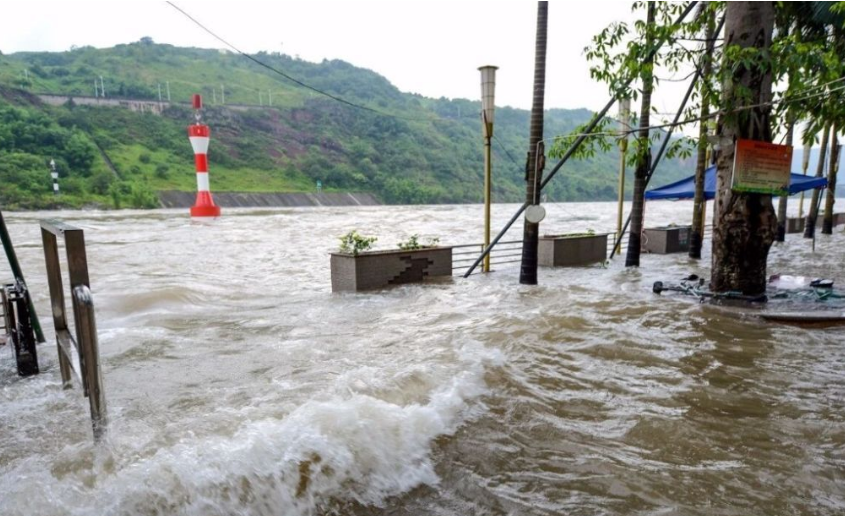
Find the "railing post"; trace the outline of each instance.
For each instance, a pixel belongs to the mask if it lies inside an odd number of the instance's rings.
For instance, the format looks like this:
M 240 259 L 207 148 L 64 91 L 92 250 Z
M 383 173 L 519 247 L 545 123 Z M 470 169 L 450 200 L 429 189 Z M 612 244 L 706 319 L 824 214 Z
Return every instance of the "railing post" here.
M 55 221 L 42 221 L 41 226 L 53 318 L 55 328 L 63 386 L 68 389 L 72 386 L 71 371 L 75 372 L 83 386 L 84 395 L 89 398 L 90 411 L 93 431 L 95 441 L 100 441 L 105 435 L 108 420 L 99 357 L 99 351 L 93 300 L 91 292 L 83 230 Z M 66 252 L 76 339 L 71 335 L 68 326 L 57 240 L 59 233 L 64 237 Z
M 93 300 L 90 290 L 87 285 L 78 285 L 73 290 L 73 302 L 76 319 L 76 333 L 80 348 L 80 355 L 85 358 L 82 362 L 82 371 L 85 378 L 84 382 L 89 400 L 93 430 L 95 440 L 100 440 L 105 434 L 107 423 L 107 416 L 105 395 L 102 386 L 102 378 L 99 360 L 99 351 Z
M 72 388 L 71 367 L 59 341 L 59 333 L 67 330 L 66 309 L 58 251 L 57 236 L 42 226 L 41 230 L 51 303 L 51 309 L 56 335 L 60 369 L 63 387 L 67 389 Z

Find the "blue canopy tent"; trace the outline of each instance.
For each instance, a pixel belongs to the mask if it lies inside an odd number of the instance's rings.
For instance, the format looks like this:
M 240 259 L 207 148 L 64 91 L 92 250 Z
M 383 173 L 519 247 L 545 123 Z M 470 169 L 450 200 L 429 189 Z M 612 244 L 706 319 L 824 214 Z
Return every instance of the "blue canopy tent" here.
M 644 196 L 646 200 L 693 199 L 695 191 L 695 175 L 665 186 L 647 191 Z M 827 179 L 792 173 L 789 188 L 789 195 L 816 188 L 825 188 L 827 184 Z M 705 199 L 711 200 L 715 197 L 716 183 L 716 167 L 712 166 L 705 171 L 704 186 Z

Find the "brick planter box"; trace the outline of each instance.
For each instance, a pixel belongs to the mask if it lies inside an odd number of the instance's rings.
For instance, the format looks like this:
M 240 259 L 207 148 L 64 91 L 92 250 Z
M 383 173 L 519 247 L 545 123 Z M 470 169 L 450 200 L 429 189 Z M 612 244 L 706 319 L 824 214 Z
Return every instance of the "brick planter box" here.
M 666 254 L 688 252 L 691 232 L 691 226 L 673 226 L 669 227 L 645 228 L 644 235 L 643 250 L 648 253 L 659 254 Z
M 805 222 L 805 218 L 792 217 L 787 219 L 786 227 L 785 229 L 787 234 L 800 233 L 804 232 Z
M 603 262 L 607 259 L 607 234 L 585 235 L 546 235 L 539 238 L 538 259 L 539 265 L 555 267 L 580 266 Z
M 416 250 L 394 250 L 365 252 L 355 256 L 344 253 L 331 253 L 331 279 L 333 292 L 351 291 L 355 292 L 382 288 L 392 285 L 423 282 L 427 278 L 452 275 L 452 247 L 436 247 Z

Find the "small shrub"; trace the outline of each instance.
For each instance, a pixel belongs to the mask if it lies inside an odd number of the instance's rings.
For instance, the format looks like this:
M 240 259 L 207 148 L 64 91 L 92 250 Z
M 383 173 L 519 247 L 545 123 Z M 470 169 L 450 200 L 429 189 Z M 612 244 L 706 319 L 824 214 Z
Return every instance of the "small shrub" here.
M 139 160 L 141 163 L 148 164 L 151 162 L 151 157 L 148 153 L 143 153 L 139 155 Z
M 167 179 L 169 175 L 169 167 L 164 164 L 160 164 L 156 166 L 155 173 L 158 178 L 163 179 Z
M 415 234 L 410 236 L 407 240 L 398 244 L 399 249 L 404 250 L 411 250 L 431 248 L 436 247 L 439 243 L 439 238 L 428 238 L 424 244 L 419 241 L 419 234 Z
M 372 245 L 377 241 L 377 237 L 366 237 L 359 234 L 354 229 L 348 233 L 340 237 L 340 252 L 350 254 L 356 256 L 361 252 L 371 249 Z

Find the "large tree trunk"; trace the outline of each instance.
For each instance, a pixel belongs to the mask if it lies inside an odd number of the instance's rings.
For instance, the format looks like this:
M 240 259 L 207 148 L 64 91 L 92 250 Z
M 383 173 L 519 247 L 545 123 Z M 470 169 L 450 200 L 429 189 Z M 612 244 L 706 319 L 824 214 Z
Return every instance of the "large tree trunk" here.
M 543 140 L 543 121 L 547 31 L 548 9 L 548 1 L 539 1 L 538 6 L 535 57 L 534 87 L 532 109 L 530 121 L 530 132 L 528 156 L 526 166 L 526 201 L 531 204 L 539 203 L 539 192 L 535 192 L 535 186 L 539 187 L 542 180 L 542 172 L 544 165 L 544 155 L 538 149 L 538 144 Z M 539 224 L 524 220 L 524 230 L 521 267 L 520 272 L 520 284 L 537 284 Z
M 651 159 L 649 133 L 651 98 L 653 87 L 653 55 L 650 54 L 650 58 L 643 63 L 642 82 L 642 99 L 640 117 L 640 127 L 635 147 L 637 154 L 637 161 L 634 178 L 631 219 L 629 239 L 625 263 L 626 267 L 640 265 L 641 241 L 644 213 L 644 196 Z M 650 48 L 654 45 L 655 5 L 649 1 L 647 11 L 646 48 Z
M 837 135 L 838 127 L 834 125 L 831 132 L 831 149 L 827 190 L 822 233 L 830 235 L 833 231 L 833 212 L 835 200 L 835 190 L 837 178 L 840 147 Z
M 717 190 L 714 208 L 714 222 L 711 288 L 714 292 L 739 291 L 747 295 L 762 294 L 766 287 L 766 269 L 768 253 L 775 237 L 776 219 L 770 195 L 732 192 L 731 185 L 735 148 L 733 142 L 740 138 L 768 142 L 772 140 L 769 119 L 770 107 L 758 107 L 736 111 L 740 106 L 768 106 L 772 99 L 772 71 L 752 65 L 748 68 L 740 63 L 725 63 L 725 69 L 734 70 L 723 82 L 723 104 L 729 113 L 723 118 L 719 135 L 721 150 L 717 162 Z M 728 2 L 726 7 L 725 46 L 736 45 L 742 48 L 752 47 L 765 51 L 770 47 L 774 21 L 774 2 Z
M 715 43 L 715 25 L 714 12 L 708 10 L 707 29 L 705 34 L 706 44 L 702 74 L 703 86 L 702 91 L 701 118 L 699 133 L 697 162 L 695 176 L 694 211 L 690 238 L 689 257 L 700 260 L 703 241 L 704 221 L 704 208 L 706 201 L 704 194 L 704 180 L 705 172 L 708 167 L 707 158 L 707 136 L 708 132 L 707 124 L 710 114 L 709 93 L 709 87 L 712 74 L 712 59 Z
M 788 200 L 788 194 L 784 194 L 779 197 L 779 200 L 777 214 L 777 226 L 776 241 L 781 242 L 785 242 L 786 227 Z M 794 123 L 790 122 L 789 121 L 786 138 L 786 146 L 793 146 L 794 130 Z
M 804 238 L 814 238 L 818 215 L 818 210 L 820 198 L 820 189 L 814 189 L 807 217 L 805 221 Z M 815 177 L 819 178 L 824 176 L 824 166 L 826 159 L 829 140 L 830 127 L 826 126 L 823 131 L 819 156 Z

